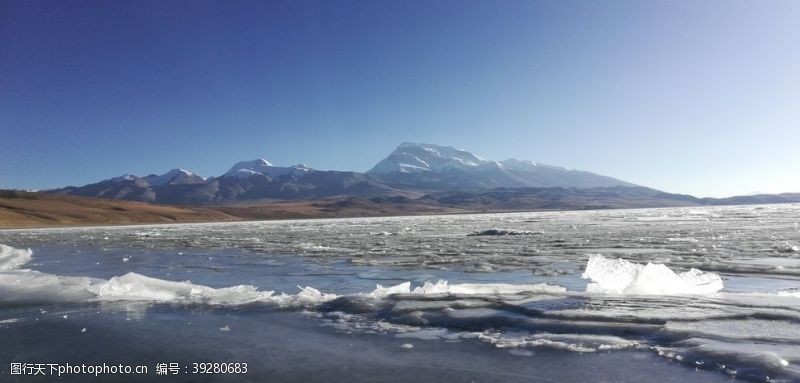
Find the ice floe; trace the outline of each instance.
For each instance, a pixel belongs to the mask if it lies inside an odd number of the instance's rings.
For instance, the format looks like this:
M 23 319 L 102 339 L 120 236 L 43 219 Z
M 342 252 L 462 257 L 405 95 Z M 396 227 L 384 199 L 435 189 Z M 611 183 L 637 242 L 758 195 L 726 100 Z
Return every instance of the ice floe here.
M 30 261 L 32 256 L 32 251 L 29 249 L 17 249 L 6 245 L 0 244 L 0 271 L 17 269 Z
M 649 350 L 693 367 L 724 366 L 725 372 L 759 380 L 800 380 L 800 334 L 795 328 L 800 320 L 800 293 L 790 289 L 753 293 L 724 293 L 721 276 L 689 267 L 701 261 L 681 259 L 680 251 L 664 252 L 652 247 L 666 242 L 661 239 L 637 239 L 647 251 L 604 245 L 602 253 L 585 257 L 589 246 L 601 247 L 591 242 L 587 246 L 554 242 L 585 258 L 581 261 L 571 260 L 568 268 L 576 270 L 586 261 L 583 276 L 591 283 L 568 288 L 546 283 L 453 283 L 435 278 L 433 274 L 407 282 L 337 295 L 306 286 L 293 293 L 279 293 L 245 284 L 218 288 L 186 281 L 169 281 L 132 272 L 107 279 L 50 274 L 25 268 L 32 258 L 32 251 L 0 245 L 0 305 L 35 305 L 49 303 L 139 302 L 143 305 L 199 305 L 220 306 L 263 305 L 308 313 L 344 332 L 390 332 L 403 339 L 416 339 L 414 350 L 423 349 L 424 341 L 482 341 L 524 356 L 528 350 L 546 348 L 580 353 L 626 349 Z M 738 259 L 746 265 L 797 268 L 796 258 L 774 255 L 773 242 L 760 244 L 775 258 Z M 540 241 L 540 236 L 525 238 L 495 238 L 486 241 L 514 241 L 520 254 L 504 255 L 504 265 L 524 266 L 520 259 L 535 258 L 536 251 L 519 246 L 519 242 Z M 453 252 L 443 245 L 438 248 L 439 255 L 424 259 L 446 263 Z M 417 240 L 405 243 L 410 251 L 433 251 Z M 394 240 L 403 236 L 365 236 L 373 247 L 376 240 Z M 379 257 L 395 267 L 406 256 Z M 381 269 L 389 280 L 396 280 L 390 269 Z M 492 250 L 482 250 L 487 260 L 494 256 Z M 695 246 L 691 243 L 677 241 L 674 246 Z M 413 257 L 405 261 L 410 266 L 417 266 Z M 221 322 L 220 332 L 232 328 Z M 134 264 L 146 258 L 136 255 Z M 164 236 L 177 236 L 165 229 Z M 714 267 L 713 260 L 701 260 Z
M 468 234 L 468 236 L 506 236 L 523 235 L 527 235 L 542 234 L 542 231 L 532 231 L 520 230 L 506 229 L 492 228 L 490 229 L 478 231 Z
M 585 270 L 581 277 L 593 281 L 587 287 L 587 292 L 600 293 L 656 295 L 705 294 L 715 293 L 723 289 L 723 282 L 719 275 L 711 273 L 706 273 L 694 268 L 680 274 L 676 273 L 664 264 L 648 263 L 644 265 L 633 263 L 623 259 L 608 259 L 598 253 L 590 256 Z

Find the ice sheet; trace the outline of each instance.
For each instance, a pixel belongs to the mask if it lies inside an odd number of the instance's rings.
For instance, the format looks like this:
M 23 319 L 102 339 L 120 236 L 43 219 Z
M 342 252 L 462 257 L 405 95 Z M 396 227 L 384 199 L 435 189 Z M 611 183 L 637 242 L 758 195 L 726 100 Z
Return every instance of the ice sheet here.
M 800 254 L 793 250 L 800 241 L 800 205 L 766 206 L 704 208 L 702 214 L 685 209 L 662 209 L 412 217 L 13 231 L 0 231 L 0 241 L 16 248 L 0 247 L 0 306 L 70 304 L 79 307 L 108 302 L 140 307 L 145 318 L 150 307 L 243 306 L 269 307 L 308 314 L 339 331 L 392 333 L 421 341 L 486 342 L 521 355 L 543 347 L 581 353 L 623 349 L 647 350 L 693 367 L 717 369 L 729 374 L 762 381 L 798 381 L 800 338 L 795 328 L 800 321 L 800 293 L 792 286 L 800 284 Z M 32 260 L 28 248 L 49 247 L 66 256 Z M 468 236 L 495 227 L 537 235 Z M 589 287 L 579 277 L 586 275 Z

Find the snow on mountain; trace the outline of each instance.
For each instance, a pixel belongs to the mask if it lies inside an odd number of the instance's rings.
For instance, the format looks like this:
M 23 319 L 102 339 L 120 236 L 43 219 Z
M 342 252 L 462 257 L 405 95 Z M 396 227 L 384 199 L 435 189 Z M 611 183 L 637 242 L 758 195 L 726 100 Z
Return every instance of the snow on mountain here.
M 242 161 L 237 163 L 227 172 L 225 174 L 230 175 L 234 175 L 241 171 L 245 171 L 241 174 L 249 173 L 258 174 L 262 174 L 268 171 L 268 169 L 275 166 L 265 159 L 257 159 L 250 161 Z
M 567 168 L 563 167 L 539 163 L 533 161 L 527 160 L 520 160 L 513 158 L 512 158 L 499 162 L 507 168 L 511 170 L 526 171 L 534 171 L 538 169 L 544 168 L 555 169 L 566 171 L 572 171 L 572 169 Z
M 483 165 L 492 162 L 464 150 L 456 149 L 451 147 L 428 144 L 410 143 L 402 143 L 386 158 L 366 173 L 373 175 L 386 174 L 397 172 L 404 173 L 435 172 L 453 168 L 462 169 Z
M 116 182 L 132 181 L 138 178 L 134 175 L 130 174 L 124 174 L 124 175 L 116 177 L 107 180 L 105 181 Z
M 242 161 L 237 163 L 227 172 L 222 176 L 231 176 L 239 178 L 248 178 L 255 175 L 265 175 L 274 179 L 286 175 L 301 176 L 314 170 L 302 164 L 286 167 L 275 166 L 265 159 L 258 159 L 250 161 Z

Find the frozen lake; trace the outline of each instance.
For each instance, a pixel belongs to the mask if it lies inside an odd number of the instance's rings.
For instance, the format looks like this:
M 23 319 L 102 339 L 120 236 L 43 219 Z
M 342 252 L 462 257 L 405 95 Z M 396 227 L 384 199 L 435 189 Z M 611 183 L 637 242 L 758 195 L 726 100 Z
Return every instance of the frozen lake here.
M 173 381 L 407 381 L 411 379 L 462 381 L 640 381 L 658 376 L 660 381 L 800 381 L 800 205 L 749 206 L 436 216 L 0 231 L 0 305 L 0 381 L 31 378 L 10 375 L 10 363 L 121 363 L 150 365 L 152 375 L 101 375 L 93 380 L 154 380 L 155 364 L 175 362 L 190 369 L 194 362 L 246 362 L 248 374 L 193 374 L 182 370 Z M 86 375 L 66 375 L 63 380 L 87 381 Z

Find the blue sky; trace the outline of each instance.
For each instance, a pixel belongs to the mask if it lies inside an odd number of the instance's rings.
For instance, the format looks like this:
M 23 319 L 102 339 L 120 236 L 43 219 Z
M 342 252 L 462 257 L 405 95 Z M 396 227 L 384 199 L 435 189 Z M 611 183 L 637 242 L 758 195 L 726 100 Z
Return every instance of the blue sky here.
M 800 2 L 794 1 L 303 1 L 5 1 L 0 1 L 0 188 L 44 188 L 87 183 L 126 173 L 145 175 L 183 166 L 202 175 L 218 175 L 240 160 L 262 157 L 281 165 L 305 163 L 315 168 L 366 171 L 403 140 L 457 146 L 491 159 L 521 158 L 592 171 L 668 191 L 705 196 L 721 196 L 756 192 L 800 192 Z

